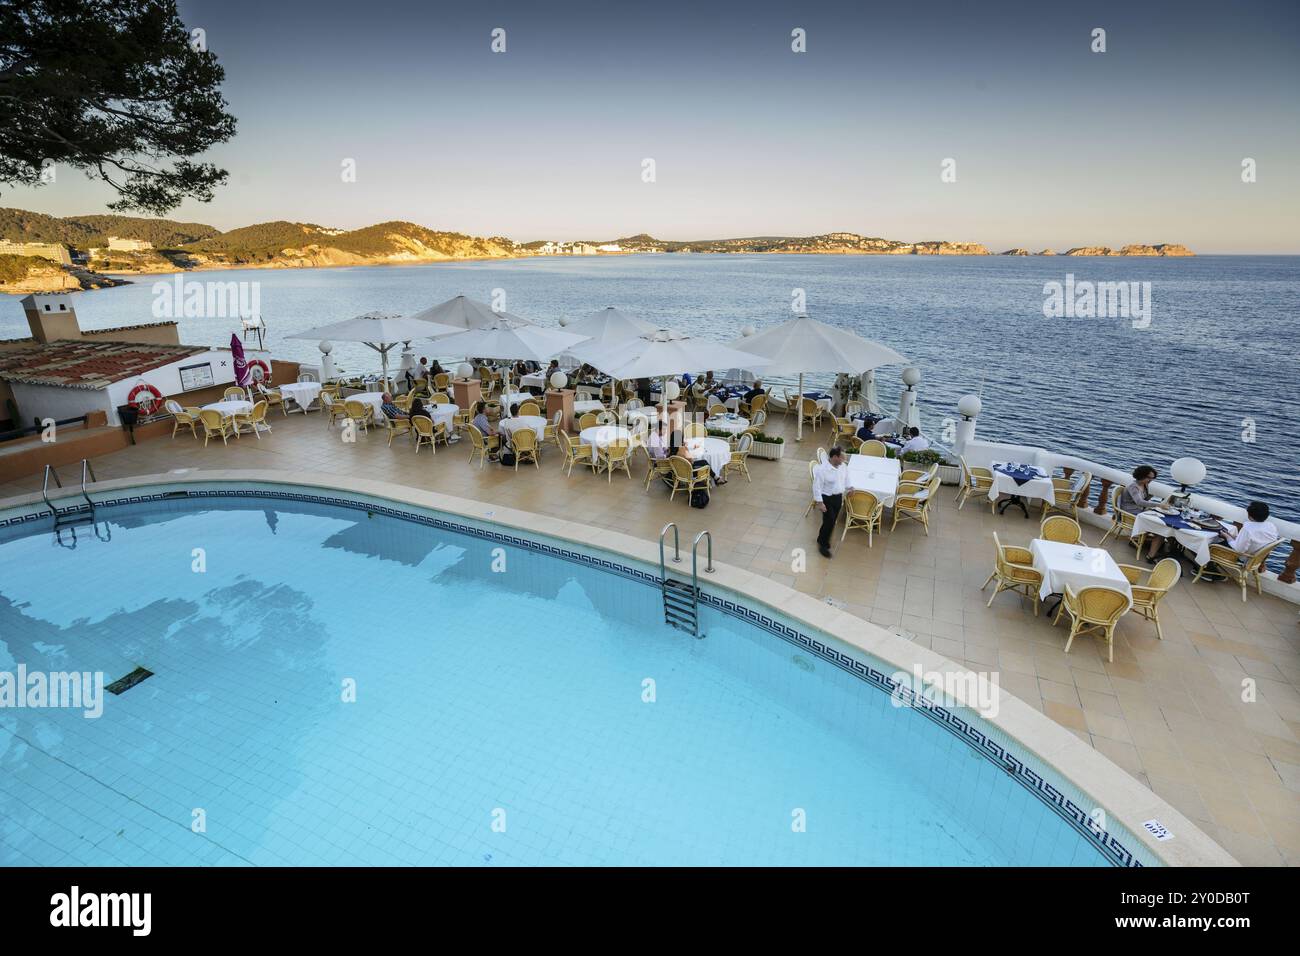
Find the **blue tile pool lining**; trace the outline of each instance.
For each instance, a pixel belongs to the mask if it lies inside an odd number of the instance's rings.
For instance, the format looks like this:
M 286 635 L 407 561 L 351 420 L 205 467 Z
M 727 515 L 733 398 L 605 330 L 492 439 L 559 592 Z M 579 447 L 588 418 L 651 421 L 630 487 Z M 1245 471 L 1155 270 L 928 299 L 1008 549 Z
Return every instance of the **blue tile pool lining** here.
M 759 610 L 701 589 L 700 602 L 722 613 L 756 627 L 841 669 L 881 692 L 892 695 L 954 735 L 1029 791 L 1096 849 L 1105 860 L 1118 867 L 1160 866 L 1160 861 L 1123 828 L 1117 834 L 1100 825 L 1081 803 L 1088 803 L 1083 792 L 1024 760 L 998 738 L 1006 735 L 986 731 L 978 718 L 968 719 L 914 691 L 909 684 L 896 682 L 882 667 L 876 667 Z M 617 559 L 476 524 L 467 519 L 428 513 L 414 505 L 400 507 L 369 498 L 262 487 L 194 487 L 96 500 L 95 510 L 185 499 L 266 499 L 302 502 L 369 512 L 527 550 L 599 570 L 658 589 L 658 573 L 631 566 Z M 49 512 L 34 511 L 0 520 L 0 528 L 9 534 L 51 521 Z

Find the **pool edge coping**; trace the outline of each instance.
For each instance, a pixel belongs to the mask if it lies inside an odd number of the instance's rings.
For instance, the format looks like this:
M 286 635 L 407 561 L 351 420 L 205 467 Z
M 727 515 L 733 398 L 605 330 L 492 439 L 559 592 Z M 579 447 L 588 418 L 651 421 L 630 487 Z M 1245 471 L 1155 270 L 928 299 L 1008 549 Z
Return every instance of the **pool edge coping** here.
M 999 687 L 997 715 L 979 716 L 1095 800 L 1166 866 L 1240 866 L 1239 862 L 1183 814 L 1098 751 L 1033 707 Z M 95 482 L 86 489 L 96 493 L 149 486 L 240 482 L 314 488 L 378 498 L 524 532 L 538 534 L 613 553 L 645 565 L 659 564 L 658 542 L 511 507 L 380 480 L 286 470 L 188 469 L 172 473 L 141 475 Z M 710 590 L 723 589 L 789 617 L 837 641 L 872 656 L 895 670 L 910 673 L 917 664 L 928 674 L 969 674 L 968 669 L 914 642 L 764 576 L 715 560 L 715 571 L 703 582 Z M 45 507 L 41 493 L 0 499 L 0 513 Z M 1176 837 L 1158 842 L 1142 823 L 1156 818 Z M 958 681 L 953 689 L 956 703 L 979 713 L 976 703 L 965 700 L 965 683 Z M 80 500 L 80 490 L 64 488 L 51 501 Z

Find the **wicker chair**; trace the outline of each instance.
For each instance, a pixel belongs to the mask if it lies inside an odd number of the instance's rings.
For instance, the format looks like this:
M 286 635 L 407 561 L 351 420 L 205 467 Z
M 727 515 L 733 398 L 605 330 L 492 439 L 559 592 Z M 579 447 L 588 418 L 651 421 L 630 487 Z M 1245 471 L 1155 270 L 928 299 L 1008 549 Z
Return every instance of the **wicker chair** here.
M 683 430 L 683 437 L 686 439 L 707 437 L 707 428 L 703 423 L 697 422 L 691 422 L 686 424 Z
M 564 456 L 562 466 L 566 468 L 566 476 L 571 476 L 573 466 L 580 463 L 588 466 L 593 470 L 598 470 L 599 462 L 594 453 L 594 446 L 582 444 L 574 441 L 567 432 L 560 430 L 558 435 L 559 439 L 559 445 Z
M 678 490 L 684 490 L 688 497 L 693 491 L 708 488 L 710 471 L 706 464 L 694 469 L 692 463 L 679 455 L 673 455 L 668 460 L 671 468 L 672 478 L 670 497 L 670 502 Z
M 820 426 L 823 415 L 823 409 L 814 399 L 806 398 L 800 398 L 799 403 L 800 415 L 803 423 L 810 425 L 814 430 Z
M 476 455 L 479 457 L 481 469 L 489 454 L 499 446 L 499 436 L 486 436 L 472 423 L 467 425 L 465 430 L 469 436 L 471 444 L 471 453 L 469 459 L 471 465 Z
M 436 456 L 435 426 L 432 419 L 423 415 L 415 415 L 409 421 L 409 428 L 415 435 L 415 451 L 417 455 L 420 448 L 427 445 Z M 390 444 L 392 436 L 390 432 Z
M 1041 573 L 1032 566 L 1032 552 L 1026 548 L 1001 544 L 995 531 L 993 535 L 996 553 L 994 570 L 981 588 L 981 592 L 996 579 L 997 585 L 987 604 L 990 608 L 996 596 L 1004 591 L 1015 591 L 1032 599 L 1035 617 L 1039 612 L 1041 599 L 1040 592 L 1043 580 Z
M 374 406 L 368 403 L 353 399 L 349 399 L 344 402 L 346 417 L 356 422 L 363 432 L 368 432 L 368 424 L 373 424 Z
M 1130 583 L 1133 599 L 1132 610 L 1154 624 L 1158 638 L 1164 639 L 1158 613 L 1159 604 L 1180 578 L 1182 571 L 1181 565 L 1176 558 L 1165 558 L 1150 570 L 1124 564 L 1117 565 Z
M 1040 536 L 1043 540 L 1071 544 L 1082 544 L 1082 535 L 1079 523 L 1073 518 L 1066 515 L 1052 515 L 1043 519 L 1040 526 Z
M 599 423 L 598 416 L 593 412 L 586 412 L 579 418 L 578 425 L 579 431 L 585 430 L 589 428 L 596 427 Z
M 541 414 L 540 408 L 537 403 L 529 401 L 525 401 L 518 406 L 518 416 L 530 416 L 539 417 Z
M 323 406 L 327 413 L 326 421 L 327 427 L 331 426 L 337 421 L 348 419 L 348 415 L 345 403 L 329 392 L 322 391 L 321 396 Z
M 410 435 L 413 431 L 413 427 L 410 418 L 399 418 L 391 419 L 385 416 L 388 435 L 388 445 L 390 448 L 394 437 L 401 435 Z M 424 416 L 416 416 L 420 418 L 424 418 Z
M 180 427 L 188 427 L 193 437 L 198 438 L 197 427 L 201 424 L 200 415 L 200 409 L 195 407 L 182 407 L 179 402 L 169 398 L 164 404 L 165 409 L 174 417 L 173 440 Z
M 563 410 L 557 410 L 552 420 L 544 426 L 543 442 L 553 444 L 559 447 L 559 440 L 558 436 L 563 420 Z
M 1064 651 L 1068 653 L 1075 637 L 1088 632 L 1099 633 L 1106 642 L 1108 662 L 1113 662 L 1114 629 L 1118 621 L 1128 609 L 1130 604 L 1129 598 L 1124 592 L 1111 588 L 1100 586 L 1085 587 L 1076 592 L 1068 582 L 1052 625 L 1057 623 L 1063 614 L 1068 614 L 1072 623 Z
M 259 400 L 247 414 L 237 414 L 232 417 L 235 430 L 238 435 L 246 427 L 260 442 L 260 431 L 264 429 L 270 432 L 271 426 L 265 421 L 268 408 L 268 403 L 264 400 Z
M 222 438 L 223 444 L 227 444 L 228 437 L 233 434 L 238 435 L 234 430 L 232 421 L 223 416 L 218 411 L 205 409 L 199 412 L 199 418 L 204 430 L 204 447 L 208 444 L 209 439 L 215 436 Z
M 450 400 L 445 392 L 435 392 L 431 394 L 429 403 L 436 405 L 450 404 Z
M 630 460 L 633 447 L 628 441 L 615 441 L 606 446 L 603 452 L 603 468 L 607 473 L 607 481 L 612 482 L 612 472 L 619 468 L 625 471 L 630 480 L 631 476 L 630 467 Z
M 648 491 L 652 482 L 657 478 L 662 479 L 669 483 L 673 481 L 673 470 L 670 457 L 658 458 L 649 457 L 648 466 L 644 484 L 644 490 Z
M 535 431 L 529 427 L 521 427 L 512 432 L 510 441 L 514 454 L 514 467 L 516 472 L 521 461 L 527 460 L 534 464 L 535 468 L 540 468 L 537 437 Z
M 1110 497 L 1111 519 L 1112 523 L 1099 544 L 1104 545 L 1107 539 L 1113 534 L 1127 539 L 1132 540 L 1135 516 L 1123 511 L 1118 504 L 1124 487 L 1117 485 L 1112 488 Z
M 1262 594 L 1260 575 L 1268 556 L 1283 542 L 1279 539 L 1248 555 L 1243 555 L 1229 547 L 1213 544 L 1209 546 L 1210 558 L 1208 564 L 1199 568 L 1194 580 L 1200 580 L 1206 568 L 1212 566 L 1216 567 L 1241 587 L 1242 601 L 1246 603 L 1248 586 L 1253 581 L 1258 594 Z
M 845 526 L 841 536 L 841 542 L 846 537 L 849 530 L 856 527 L 867 529 L 869 548 L 873 543 L 873 532 L 883 532 L 883 515 L 884 507 L 871 492 L 854 490 L 845 497 Z
M 887 449 L 883 442 L 873 439 L 861 443 L 858 453 L 864 455 L 874 457 L 888 457 Z
M 242 387 L 238 386 L 232 386 L 225 389 L 223 395 L 223 400 L 248 400 L 248 395 Z
M 893 519 L 891 530 L 895 529 L 902 517 L 907 517 L 922 523 L 927 537 L 928 532 L 930 504 L 940 484 L 940 479 L 937 475 L 926 486 L 914 483 L 899 484 L 893 507 Z
M 277 389 L 267 389 L 264 385 L 259 383 L 255 388 L 260 395 L 268 404 L 268 409 L 279 406 L 283 415 L 287 418 L 288 412 L 287 404 L 281 392 Z M 303 409 L 304 413 L 307 409 Z
M 810 486 L 810 497 L 809 502 L 804 514 L 805 518 L 812 512 L 817 503 L 817 499 L 812 496 L 812 490 L 815 485 L 814 478 L 814 471 L 818 464 L 818 459 L 808 461 L 808 470 Z
M 744 475 L 747 481 L 753 483 L 747 465 L 747 458 L 752 448 L 754 436 L 747 431 L 740 435 L 737 445 L 732 449 L 729 461 L 724 464 L 722 474 L 725 479 L 731 471 L 736 471 Z
M 969 466 L 963 456 L 958 456 L 961 469 L 961 484 L 957 496 L 958 509 L 960 509 L 972 495 L 979 494 L 987 495 L 994 485 L 994 478 L 991 470 L 987 468 Z M 996 509 L 996 502 L 990 502 L 991 508 Z

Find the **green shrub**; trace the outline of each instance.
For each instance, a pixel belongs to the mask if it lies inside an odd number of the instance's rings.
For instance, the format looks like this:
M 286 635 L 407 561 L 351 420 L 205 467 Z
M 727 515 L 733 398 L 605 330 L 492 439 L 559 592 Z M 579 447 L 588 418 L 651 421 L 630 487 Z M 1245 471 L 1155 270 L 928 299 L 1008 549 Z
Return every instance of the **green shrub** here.
M 940 462 L 943 457 L 940 451 L 933 449 L 927 449 L 925 450 L 908 452 L 902 455 L 902 460 L 911 463 L 917 464 L 924 467 L 928 467 L 933 464 Z

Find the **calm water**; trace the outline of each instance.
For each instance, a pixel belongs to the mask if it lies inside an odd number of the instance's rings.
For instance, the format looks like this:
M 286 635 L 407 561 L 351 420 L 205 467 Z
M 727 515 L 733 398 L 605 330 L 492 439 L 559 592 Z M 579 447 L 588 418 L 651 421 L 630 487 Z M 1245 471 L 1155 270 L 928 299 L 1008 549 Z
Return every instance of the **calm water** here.
M 1118 259 L 691 255 L 527 260 L 408 267 L 226 272 L 195 276 L 200 279 L 257 281 L 275 355 L 314 362 L 320 357 L 313 343 L 281 340 L 289 333 L 375 309 L 409 314 L 461 293 L 486 301 L 497 287 L 506 291 L 507 309 L 545 325 L 610 304 L 677 328 L 730 340 L 748 323 L 762 328 L 790 317 L 792 289 L 805 289 L 809 314 L 887 343 L 911 358 L 924 374 L 919 393 L 923 426 L 937 436 L 962 393 L 981 391 L 984 402 L 980 436 L 1071 451 L 1124 468 L 1147 461 L 1165 473 L 1174 457 L 1194 454 L 1210 466 L 1202 491 L 1235 500 L 1258 497 L 1272 502 L 1279 516 L 1300 517 L 1300 360 L 1295 340 L 1300 303 L 1300 257 L 1200 257 L 1189 259 Z M 1151 326 L 1135 330 L 1127 319 L 1043 318 L 1043 283 L 1064 280 L 1068 271 L 1079 280 L 1151 282 Z M 152 321 L 152 277 L 132 286 L 82 294 L 77 309 L 86 328 Z M 182 319 L 183 342 L 225 343 L 233 326 L 228 319 Z M 339 345 L 335 355 L 348 370 L 378 369 L 377 357 L 362 346 Z M 27 334 L 16 300 L 8 301 L 0 318 L 0 336 Z M 881 404 L 896 407 L 897 369 L 879 372 Z M 1254 421 L 1254 442 L 1242 441 L 1245 418 Z
M 106 508 L 113 538 L 105 544 L 83 530 L 75 551 L 52 547 L 48 531 L 0 541 L 0 671 L 103 671 L 110 682 L 142 665 L 154 675 L 106 703 L 97 720 L 70 708 L 0 710 L 0 864 L 452 864 L 680 864 L 1107 865 L 1097 848 L 1002 769 L 955 734 L 846 671 L 732 617 L 704 608 L 705 641 L 663 626 L 658 587 L 534 551 L 460 533 L 335 505 L 247 498 Z M 205 569 L 194 573 L 194 548 L 204 548 Z M 78 581 L 78 601 L 67 601 L 67 580 Z

